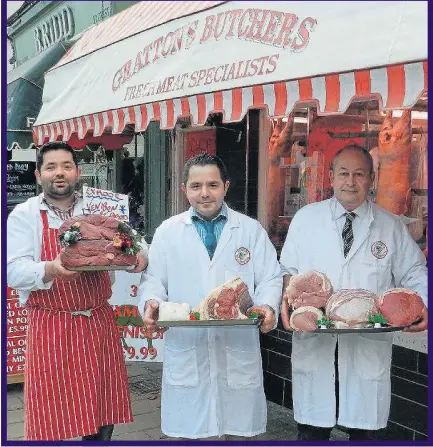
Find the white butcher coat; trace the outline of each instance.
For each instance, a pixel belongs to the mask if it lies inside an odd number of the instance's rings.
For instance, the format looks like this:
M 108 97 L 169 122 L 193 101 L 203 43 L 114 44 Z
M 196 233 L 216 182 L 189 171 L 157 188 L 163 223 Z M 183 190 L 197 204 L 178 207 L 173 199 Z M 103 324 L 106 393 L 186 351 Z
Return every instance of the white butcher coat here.
M 392 287 L 406 287 L 419 293 L 427 306 L 427 272 L 425 257 L 410 235 L 406 227 L 398 217 L 368 201 L 367 214 L 354 237 L 354 243 L 345 259 L 343 255 L 343 241 L 335 220 L 337 201 L 333 198 L 306 206 L 297 212 L 290 225 L 280 260 L 284 274 L 295 274 L 314 269 L 327 275 L 335 290 L 346 288 L 363 288 L 379 294 Z M 323 427 L 333 427 L 336 422 L 336 407 L 334 373 L 334 352 L 338 336 L 339 398 L 339 409 L 338 424 L 345 427 L 375 430 L 386 427 L 389 414 L 391 393 L 390 372 L 393 333 L 371 334 L 345 334 L 341 335 L 294 333 L 292 341 L 292 389 L 295 420 L 300 423 Z M 382 259 L 373 256 L 372 245 L 379 241 L 386 245 L 388 252 Z
M 265 432 L 267 417 L 258 329 L 254 327 L 221 328 L 211 327 L 207 328 L 169 328 L 165 335 L 162 387 L 161 428 L 166 435 L 174 437 L 201 438 L 230 434 L 249 437 Z M 255 305 L 268 304 L 278 312 L 281 299 L 282 277 L 275 250 L 265 231 L 257 221 L 228 208 L 228 217 L 212 260 L 199 236 L 188 211 L 167 220 L 156 230 L 149 252 L 149 267 L 143 275 L 139 291 L 140 300 L 139 309 L 143 313 L 146 300 L 152 299 L 189 303 L 192 308 L 214 288 L 237 275 L 247 284 Z M 247 248 L 251 255 L 250 261 L 244 265 L 239 264 L 234 257 L 239 248 Z

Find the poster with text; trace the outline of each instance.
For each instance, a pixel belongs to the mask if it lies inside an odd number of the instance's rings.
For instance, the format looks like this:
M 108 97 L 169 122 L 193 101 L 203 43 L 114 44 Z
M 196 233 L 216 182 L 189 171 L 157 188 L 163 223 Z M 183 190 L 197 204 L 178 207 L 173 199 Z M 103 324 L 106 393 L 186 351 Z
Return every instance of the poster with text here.
M 150 332 L 144 325 L 137 306 L 139 301 L 138 292 L 138 287 L 140 283 L 141 273 L 130 273 L 122 271 L 115 271 L 115 282 L 112 286 L 112 296 L 110 300 L 122 339 L 122 344 L 126 361 L 138 361 L 163 362 L 164 342 L 164 335 L 165 329 L 160 329 L 154 332 Z
M 7 287 L 7 364 L 6 366 L 8 375 L 19 375 L 24 374 L 25 360 L 26 341 L 27 319 L 28 311 L 19 305 L 19 293 L 14 289 Z

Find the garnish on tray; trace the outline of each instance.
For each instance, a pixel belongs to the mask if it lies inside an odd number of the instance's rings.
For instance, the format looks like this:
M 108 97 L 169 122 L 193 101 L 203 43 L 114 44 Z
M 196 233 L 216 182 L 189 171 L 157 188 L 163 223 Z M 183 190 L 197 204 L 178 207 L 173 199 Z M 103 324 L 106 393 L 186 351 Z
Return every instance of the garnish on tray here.
M 200 313 L 198 312 L 190 312 L 190 314 L 189 319 L 195 321 L 196 321 L 200 320 Z
M 330 328 L 332 326 L 333 322 L 332 320 L 328 320 L 326 316 L 323 316 L 321 319 L 317 320 L 316 319 L 316 323 L 319 329 L 324 327 L 326 328 Z
M 381 313 L 377 313 L 379 314 L 371 315 L 368 320 L 368 321 L 370 324 L 377 325 L 386 325 L 388 322 L 388 320 L 384 318 L 382 314 Z

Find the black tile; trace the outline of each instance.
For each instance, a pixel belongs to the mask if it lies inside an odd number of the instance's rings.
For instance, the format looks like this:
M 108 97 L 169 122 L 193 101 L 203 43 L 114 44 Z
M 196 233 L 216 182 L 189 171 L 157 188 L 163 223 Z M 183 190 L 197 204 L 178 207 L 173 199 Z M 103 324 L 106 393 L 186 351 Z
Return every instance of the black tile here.
M 260 342 L 261 348 L 270 349 L 274 346 L 274 343 L 278 341 L 278 338 L 273 336 L 269 334 L 260 334 Z
M 417 384 L 414 382 L 403 379 L 395 376 L 391 376 L 391 393 L 400 396 L 426 406 L 428 405 L 428 393 L 427 386 Z
M 418 372 L 427 376 L 428 374 L 428 355 L 424 353 L 419 353 L 418 368 Z
M 414 440 L 417 441 L 428 441 L 428 436 L 417 432 L 414 432 Z
M 415 430 L 424 434 L 427 434 L 428 430 L 428 423 L 427 418 L 428 414 L 427 407 L 408 400 L 392 394 L 391 399 L 391 408 L 389 420 L 397 423 L 411 429 Z
M 282 405 L 283 401 L 284 379 L 278 377 L 265 371 L 264 376 L 264 389 L 267 400 L 271 401 L 279 405 Z
M 292 349 L 292 344 L 286 341 L 274 338 L 272 338 L 267 343 L 266 348 L 270 350 L 290 357 Z
M 283 355 L 270 351 L 268 351 L 269 359 L 268 367 L 268 371 L 274 374 L 289 380 L 291 379 L 291 358 L 287 356 Z
M 428 379 L 427 375 L 420 374 L 418 373 L 401 368 L 394 366 L 392 366 L 391 371 L 391 375 L 395 376 L 423 385 L 427 386 L 428 384 Z
M 284 330 L 278 330 L 278 335 L 279 339 L 284 340 L 291 343 L 292 341 L 292 333 L 291 331 L 287 331 L 283 329 Z
M 414 431 L 398 424 L 392 422 L 388 422 L 388 426 L 384 429 L 378 430 L 378 440 L 408 440 L 413 441 Z
M 417 368 L 418 352 L 413 350 L 398 346 L 393 345 L 392 354 L 392 365 L 410 370 L 416 372 Z
M 288 380 L 284 380 L 284 393 L 283 406 L 289 408 L 289 409 L 293 409 L 292 392 L 292 382 Z
M 262 348 L 261 351 L 262 361 L 262 365 L 263 371 L 267 371 L 268 369 L 268 350 Z

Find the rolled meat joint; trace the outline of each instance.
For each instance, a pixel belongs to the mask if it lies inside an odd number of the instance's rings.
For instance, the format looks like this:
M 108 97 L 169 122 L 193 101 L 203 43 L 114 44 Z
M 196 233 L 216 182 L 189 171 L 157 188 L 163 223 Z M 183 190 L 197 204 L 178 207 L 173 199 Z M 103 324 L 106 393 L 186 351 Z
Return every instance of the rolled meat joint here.
M 291 276 L 290 278 L 284 294 L 287 298 L 289 306 L 294 309 L 303 306 L 312 306 L 318 308 L 325 307 L 329 297 L 332 293 L 332 285 L 329 279 L 322 273 L 314 270 L 310 270 L 305 273 Z
M 320 309 L 310 306 L 302 306 L 293 311 L 290 318 L 290 327 L 295 331 L 306 332 L 313 331 L 317 329 L 317 325 L 316 321 L 321 319 L 325 315 Z
M 129 225 L 114 218 L 100 215 L 80 215 L 67 220 L 59 227 L 59 240 L 64 247 L 60 255 L 60 259 L 63 266 L 70 268 L 94 266 L 133 266 L 137 264 L 137 255 L 134 254 L 137 250 L 135 238 L 139 238 L 136 231 L 132 229 Z
M 325 309 L 325 313 L 328 320 L 334 320 L 336 328 L 363 327 L 368 323 L 369 317 L 378 313 L 378 307 L 379 297 L 375 294 L 364 289 L 342 289 L 337 291 L 330 296 Z
M 240 277 L 234 277 L 211 291 L 205 299 L 200 302 L 194 310 L 194 312 L 199 312 L 201 320 L 216 320 L 239 319 L 247 319 L 246 312 L 253 306 L 253 302 L 248 290 L 247 285 L 242 281 Z
M 404 326 L 412 324 L 422 317 L 425 307 L 423 300 L 417 293 L 408 289 L 400 288 L 395 288 L 387 291 L 379 298 L 379 312 L 388 320 L 388 324 L 392 326 Z

